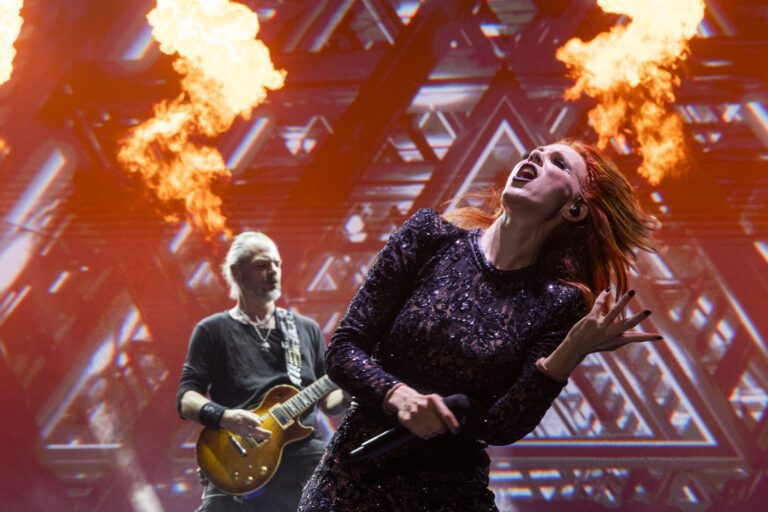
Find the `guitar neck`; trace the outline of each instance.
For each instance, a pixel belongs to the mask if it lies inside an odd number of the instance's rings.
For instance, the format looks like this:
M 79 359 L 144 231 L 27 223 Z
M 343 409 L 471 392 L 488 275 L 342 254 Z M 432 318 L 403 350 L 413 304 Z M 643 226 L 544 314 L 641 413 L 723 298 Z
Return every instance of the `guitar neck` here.
M 338 388 L 327 376 L 324 376 L 276 408 L 280 410 L 279 412 L 290 418 L 295 418 L 299 416 L 332 391 Z

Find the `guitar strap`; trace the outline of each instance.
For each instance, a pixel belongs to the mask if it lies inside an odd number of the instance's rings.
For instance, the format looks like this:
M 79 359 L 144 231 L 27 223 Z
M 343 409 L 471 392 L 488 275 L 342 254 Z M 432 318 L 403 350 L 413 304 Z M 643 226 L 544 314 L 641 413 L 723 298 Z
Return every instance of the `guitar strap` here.
M 285 356 L 288 377 L 295 386 L 301 388 L 301 361 L 300 342 L 296 325 L 295 317 L 293 313 L 281 307 L 276 307 L 276 321 L 279 323 L 283 336 L 282 346 Z

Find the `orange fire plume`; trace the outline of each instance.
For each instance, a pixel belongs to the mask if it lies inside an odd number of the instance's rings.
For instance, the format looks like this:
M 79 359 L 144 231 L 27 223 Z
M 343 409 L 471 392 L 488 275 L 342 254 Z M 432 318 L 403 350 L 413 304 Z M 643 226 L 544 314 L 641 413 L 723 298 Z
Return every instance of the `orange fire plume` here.
M 0 0 L 0 86 L 10 79 L 13 69 L 13 63 L 16 53 L 14 45 L 20 33 L 23 20 L 20 14 L 21 9 L 23 5 L 23 0 Z M 4 158 L 10 151 L 10 147 L 4 139 L 0 138 L 0 159 Z
M 16 54 L 16 50 L 14 44 L 20 33 L 23 20 L 20 14 L 21 9 L 23 5 L 23 0 L 4 0 L 0 2 L 0 85 L 6 82 L 10 79 L 13 68 L 13 61 Z
M 191 223 L 211 234 L 218 233 L 231 234 L 221 211 L 222 200 L 210 189 L 214 181 L 231 177 L 222 156 L 214 147 L 201 145 L 198 141 L 202 137 L 212 138 L 227 130 L 238 116 L 248 119 L 252 110 L 266 98 L 266 89 L 275 90 L 283 86 L 285 73 L 274 69 L 267 47 L 256 38 L 259 28 L 257 15 L 243 5 L 226 0 L 158 0 L 156 7 L 147 16 L 154 38 L 159 42 L 161 51 L 170 55 L 179 54 L 173 66 L 182 76 L 182 92 L 177 98 L 155 105 L 155 117 L 135 127 L 121 142 L 117 160 L 129 171 L 139 174 L 162 203 L 172 208 L 183 203 Z M 165 220 L 177 222 L 181 216 L 177 213 L 168 213 Z
M 600 34 L 590 42 L 572 39 L 557 51 L 557 58 L 568 66 L 577 83 L 565 92 L 565 99 L 576 100 L 582 93 L 597 99 L 599 104 L 588 113 L 589 123 L 599 135 L 598 146 L 604 149 L 612 138 L 621 146 L 627 146 L 627 134 L 635 140 L 642 160 L 638 173 L 655 186 L 664 176 L 676 173 L 687 155 L 682 121 L 669 106 L 675 101 L 674 89 L 681 81 L 675 73 L 676 66 L 687 57 L 687 43 L 695 34 L 704 14 L 704 0 L 598 0 L 598 4 L 606 12 L 627 15 L 631 20 L 628 24 L 615 27 L 609 32 Z

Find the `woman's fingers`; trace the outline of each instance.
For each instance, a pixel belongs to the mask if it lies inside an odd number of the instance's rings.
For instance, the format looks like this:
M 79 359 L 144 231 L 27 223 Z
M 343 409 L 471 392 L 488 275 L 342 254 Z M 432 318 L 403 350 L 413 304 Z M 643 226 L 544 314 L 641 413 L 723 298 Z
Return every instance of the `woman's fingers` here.
M 589 313 L 594 316 L 598 316 L 601 314 L 603 307 L 608 299 L 610 295 L 610 288 L 607 288 L 600 293 L 597 297 L 595 301 L 592 309 Z
M 622 346 L 631 343 L 639 342 L 656 341 L 660 341 L 664 339 L 660 334 L 656 333 L 634 332 L 628 332 L 623 334 L 620 338 L 622 339 Z
M 645 310 L 625 319 L 619 319 L 622 313 L 635 295 L 635 290 L 631 290 L 618 299 L 612 307 L 607 307 L 610 295 L 610 289 L 605 289 L 597 296 L 594 304 L 589 313 L 575 324 L 566 337 L 572 347 L 583 355 L 596 352 L 611 351 L 630 343 L 661 340 L 662 339 L 657 333 L 638 333 L 628 332 L 650 316 L 650 310 Z M 601 313 L 607 309 L 606 315 Z
M 445 404 L 441 396 L 436 394 L 422 395 L 415 399 L 399 414 L 399 418 L 402 424 L 408 428 L 415 435 L 423 439 L 428 439 L 437 435 L 444 433 L 447 429 L 454 433 L 458 431 L 459 423 L 455 416 Z
M 410 429 L 414 434 L 423 439 L 428 439 L 437 435 L 445 431 L 445 426 L 435 410 L 425 410 L 419 415 L 413 417 Z
M 652 313 L 650 310 L 646 309 L 616 324 L 617 329 L 621 333 L 629 330 L 635 327 L 650 316 Z
M 630 291 L 623 295 L 610 310 L 604 318 L 605 325 L 611 325 L 626 307 L 630 300 L 634 297 L 635 293 L 634 289 Z
M 628 332 L 614 338 L 597 348 L 596 352 L 606 352 L 613 351 L 630 344 L 639 342 L 658 341 L 662 341 L 663 337 L 657 333 L 632 332 Z
M 448 428 L 451 432 L 456 433 L 459 428 L 459 423 L 457 419 L 450 409 L 446 406 L 442 397 L 438 395 L 434 394 L 429 396 L 431 403 L 435 409 L 443 425 Z

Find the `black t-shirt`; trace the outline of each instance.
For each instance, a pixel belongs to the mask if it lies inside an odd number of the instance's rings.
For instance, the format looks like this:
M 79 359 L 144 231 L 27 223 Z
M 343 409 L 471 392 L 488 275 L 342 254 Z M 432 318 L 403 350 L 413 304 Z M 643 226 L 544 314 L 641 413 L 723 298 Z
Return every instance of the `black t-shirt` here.
M 191 336 L 187 358 L 183 366 L 177 397 L 177 406 L 180 407 L 181 398 L 186 391 L 193 390 L 204 395 L 208 394 L 213 401 L 227 407 L 252 408 L 258 404 L 268 390 L 279 384 L 292 384 L 288 378 L 285 359 L 280 342 L 284 333 L 274 331 L 270 336 L 270 349 L 266 354 L 252 325 L 244 324 L 232 318 L 227 311 L 210 316 L 198 323 Z M 313 319 L 295 314 L 302 361 L 301 374 L 303 388 L 325 375 L 324 358 L 326 345 L 318 324 Z M 322 452 L 324 445 L 318 429 L 314 406 L 301 419 L 301 423 L 315 428 L 315 433 L 304 441 L 287 445 L 285 455 Z

